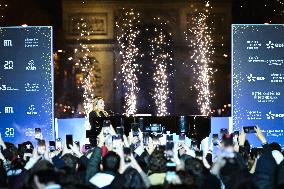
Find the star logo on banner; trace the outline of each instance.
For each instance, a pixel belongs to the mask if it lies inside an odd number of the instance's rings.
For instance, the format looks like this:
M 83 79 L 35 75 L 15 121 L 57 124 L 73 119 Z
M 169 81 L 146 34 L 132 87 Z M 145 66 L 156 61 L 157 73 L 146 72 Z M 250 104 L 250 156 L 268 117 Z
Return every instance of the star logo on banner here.
M 266 113 L 267 119 L 274 119 L 275 118 L 275 114 L 272 114 L 271 110 L 267 115 Z
M 247 75 L 248 82 L 255 82 L 256 81 L 256 77 L 254 77 L 251 73 L 248 77 Z
M 274 45 L 275 47 L 274 42 L 273 44 L 270 40 L 268 44 L 266 44 L 268 50 L 269 49 L 274 49 L 275 48 Z

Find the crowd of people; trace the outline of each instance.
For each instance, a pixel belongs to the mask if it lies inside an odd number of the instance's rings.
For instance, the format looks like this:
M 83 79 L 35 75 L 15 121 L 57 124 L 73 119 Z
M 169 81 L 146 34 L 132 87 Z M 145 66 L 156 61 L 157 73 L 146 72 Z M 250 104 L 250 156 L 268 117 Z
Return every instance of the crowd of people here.
M 139 131 L 138 136 L 131 131 L 128 135 L 119 136 L 112 127 L 108 134 L 102 130 L 98 136 L 97 145 L 85 151 L 75 143 L 64 146 L 51 152 L 42 139 L 35 145 L 28 141 L 16 147 L 14 144 L 5 142 L 0 137 L 0 188 L 13 188 L 54 189 L 65 188 L 69 189 L 78 188 L 103 188 L 118 189 L 123 188 L 127 189 L 160 188 L 217 189 L 223 188 L 228 189 L 277 189 L 284 188 L 284 164 L 281 146 L 276 143 L 268 144 L 260 128 L 255 127 L 255 134 L 262 144 L 262 148 L 250 148 L 250 143 L 246 139 L 246 134 L 243 129 L 238 136 L 226 133 L 216 141 L 211 140 L 206 148 L 200 149 L 200 145 L 196 145 L 183 140 L 172 142 L 172 147 L 169 142 L 164 143 L 161 139 L 163 135 L 150 135 L 147 143 L 143 142 L 143 132 Z

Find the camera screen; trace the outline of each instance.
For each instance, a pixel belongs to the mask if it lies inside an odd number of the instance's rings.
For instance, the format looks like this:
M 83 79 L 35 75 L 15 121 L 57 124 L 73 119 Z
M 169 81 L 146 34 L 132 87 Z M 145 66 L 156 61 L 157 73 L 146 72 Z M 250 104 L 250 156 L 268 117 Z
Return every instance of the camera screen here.
M 255 128 L 256 130 L 256 126 L 246 126 L 244 127 L 243 128 L 245 133 L 256 133 Z
M 150 127 L 151 132 L 161 132 L 161 125 L 159 124 L 151 124 Z
M 133 136 L 139 136 L 139 130 L 138 127 L 139 129 L 139 124 L 135 123 L 132 123 L 131 126 Z
M 58 150 L 62 149 L 62 139 L 61 138 L 57 138 L 55 142 L 56 143 L 55 146 L 56 144 L 56 149 L 60 149 Z

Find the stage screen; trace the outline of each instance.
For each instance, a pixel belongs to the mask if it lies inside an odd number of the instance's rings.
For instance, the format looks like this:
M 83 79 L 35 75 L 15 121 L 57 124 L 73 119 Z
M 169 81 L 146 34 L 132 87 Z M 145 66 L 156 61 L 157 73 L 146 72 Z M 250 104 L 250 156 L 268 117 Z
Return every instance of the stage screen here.
M 283 135 L 284 125 L 284 25 L 270 25 L 232 25 L 232 107 L 233 125 L 235 130 L 240 130 L 244 126 L 248 126 L 259 125 L 269 142 L 277 142 L 281 144 L 282 148 L 284 147 L 284 139 Z M 247 134 L 247 137 L 250 143 L 255 147 L 261 145 L 254 134 Z
M 2 27 L 0 30 L 0 60 L 1 64 L 0 71 L 0 131 L 3 139 L 8 142 L 12 142 L 16 144 L 29 140 L 35 142 L 34 136 L 35 128 L 40 128 L 44 138 L 46 141 L 54 139 L 53 126 L 54 125 L 53 116 L 53 71 L 52 27 Z

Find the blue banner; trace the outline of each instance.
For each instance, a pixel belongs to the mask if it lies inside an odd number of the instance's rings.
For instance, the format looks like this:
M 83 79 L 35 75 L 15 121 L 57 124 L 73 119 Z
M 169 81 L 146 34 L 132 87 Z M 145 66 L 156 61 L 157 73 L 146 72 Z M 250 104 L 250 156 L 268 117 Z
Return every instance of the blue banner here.
M 54 140 L 53 128 L 54 124 L 53 89 L 53 65 L 52 32 L 52 27 L 2 27 L 0 30 L 0 64 L 1 62 L 0 72 L 0 130 L 2 138 L 6 141 L 15 143 L 15 144 L 30 140 L 34 142 L 35 132 L 35 128 L 40 128 L 44 139 L 47 140 Z
M 258 125 L 261 129 L 269 142 L 279 142 L 283 148 L 284 146 L 284 139 L 283 135 L 284 127 L 284 46 L 284 25 L 233 25 L 232 28 L 232 106 L 233 125 L 235 130 L 239 130 L 244 126 L 251 126 Z M 250 143 L 254 146 L 260 146 L 260 143 L 254 134 L 247 134 Z

